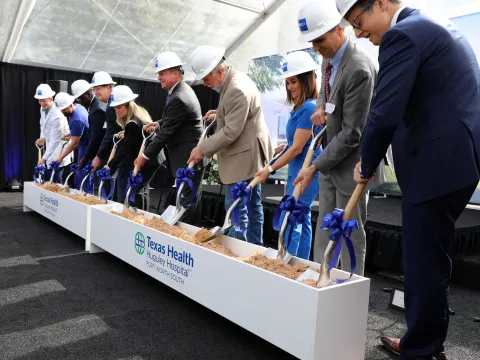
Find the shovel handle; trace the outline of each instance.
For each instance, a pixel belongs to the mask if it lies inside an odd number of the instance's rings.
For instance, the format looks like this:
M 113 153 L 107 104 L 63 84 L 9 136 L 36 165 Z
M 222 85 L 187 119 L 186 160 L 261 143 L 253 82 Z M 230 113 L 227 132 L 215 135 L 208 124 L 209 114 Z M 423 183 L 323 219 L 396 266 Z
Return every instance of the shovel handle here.
M 112 149 L 112 150 L 108 159 L 107 164 L 114 158 L 116 152 L 116 148 L 115 145 Z
M 38 161 L 39 163 L 42 159 L 42 154 L 41 149 L 38 149 Z
M 345 208 L 343 218 L 346 222 L 350 219 L 355 207 L 359 200 L 362 195 L 362 194 L 366 187 L 367 183 L 368 182 L 363 182 L 365 183 L 357 183 L 356 187 Z
M 302 169 L 306 169 L 306 168 L 310 167 L 311 163 L 312 163 L 313 157 L 315 153 L 315 149 L 309 149 L 305 158 L 303 165 L 302 164 Z M 300 195 L 301 191 L 302 182 L 299 182 L 295 187 L 293 192 L 292 195 L 297 201 Z

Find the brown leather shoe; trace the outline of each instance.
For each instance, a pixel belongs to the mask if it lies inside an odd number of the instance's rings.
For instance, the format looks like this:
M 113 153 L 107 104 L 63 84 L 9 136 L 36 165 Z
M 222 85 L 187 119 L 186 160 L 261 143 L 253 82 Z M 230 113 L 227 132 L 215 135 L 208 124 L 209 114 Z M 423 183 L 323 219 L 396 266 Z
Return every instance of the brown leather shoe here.
M 400 349 L 399 344 L 400 346 L 400 339 L 398 338 L 393 338 L 385 336 L 382 336 L 381 339 L 382 344 L 390 351 L 398 355 L 400 354 Z

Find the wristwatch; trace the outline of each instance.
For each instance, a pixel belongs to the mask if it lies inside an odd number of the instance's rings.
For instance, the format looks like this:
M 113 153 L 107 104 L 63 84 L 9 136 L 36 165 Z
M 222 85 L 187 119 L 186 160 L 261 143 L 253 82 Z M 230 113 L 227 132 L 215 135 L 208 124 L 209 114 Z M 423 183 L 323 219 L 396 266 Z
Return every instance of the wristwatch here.
M 268 169 L 271 175 L 275 174 L 276 172 L 272 167 L 271 165 L 268 165 Z

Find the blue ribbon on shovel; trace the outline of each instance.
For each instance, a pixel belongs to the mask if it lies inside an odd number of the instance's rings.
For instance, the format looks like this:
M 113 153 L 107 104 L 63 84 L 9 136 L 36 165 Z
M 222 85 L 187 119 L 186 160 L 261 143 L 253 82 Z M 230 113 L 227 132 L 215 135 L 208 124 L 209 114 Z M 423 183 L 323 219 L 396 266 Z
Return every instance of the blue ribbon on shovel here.
M 288 231 L 287 239 L 286 244 L 287 249 L 290 244 L 293 234 L 294 227 L 298 224 L 303 224 L 306 220 L 306 215 L 308 215 L 310 211 L 310 207 L 306 205 L 303 200 L 296 200 L 294 196 L 289 195 L 285 195 L 282 199 L 277 208 L 275 212 L 273 222 L 273 229 L 280 232 L 282 224 L 281 217 L 283 212 L 290 212 L 290 213 L 287 219 L 288 223 L 287 227 Z
M 52 161 L 53 162 L 50 162 L 49 166 L 49 170 L 50 170 L 48 175 L 50 178 L 54 170 L 56 172 L 58 171 L 60 167 L 60 163 L 58 163 L 54 161 Z
M 252 188 L 248 188 L 248 182 L 238 182 L 231 190 L 231 195 L 234 201 L 241 198 L 247 209 L 247 216 L 250 218 L 252 212 L 251 207 L 250 201 Z M 233 217 L 235 225 L 235 229 L 240 232 L 240 208 L 238 205 L 233 212 Z
M 195 173 L 194 169 L 189 167 L 190 168 L 179 168 L 176 172 L 176 185 L 177 191 L 182 183 L 187 183 L 193 194 L 193 199 L 191 203 L 186 206 L 191 206 L 191 205 L 196 203 L 197 199 L 197 196 L 195 186 L 192 180 L 195 174 Z M 185 195 L 181 194 L 181 198 L 183 199 Z
M 126 193 L 130 187 L 131 188 L 130 192 L 129 201 L 131 202 L 135 202 L 135 197 L 138 190 L 143 181 L 142 175 L 139 173 L 135 174 L 133 173 L 135 172 L 131 171 L 129 176 L 128 183 L 126 189 Z
M 100 180 L 104 182 L 111 181 L 113 180 L 111 176 L 110 170 L 106 168 L 102 168 L 102 169 L 97 171 L 96 174 L 100 179 Z M 112 198 L 114 189 L 114 183 L 112 182 L 110 186 L 110 191 L 108 195 L 108 197 L 105 191 L 105 187 L 102 187 L 102 193 L 101 191 L 102 198 L 108 200 Z
M 356 260 L 355 253 L 352 241 L 350 237 L 353 230 L 358 228 L 358 222 L 354 220 L 347 221 L 343 220 L 344 209 L 335 209 L 333 214 L 328 214 L 323 218 L 323 222 L 321 228 L 323 230 L 332 230 L 329 236 L 330 240 L 336 241 L 334 255 L 329 264 L 329 268 L 330 270 L 335 267 L 340 256 L 342 244 L 342 236 L 345 241 L 350 257 L 351 265 L 350 278 L 338 280 L 335 283 L 340 284 L 350 279 L 355 271 L 356 267 Z
M 93 166 L 91 165 L 87 165 L 82 168 L 83 177 L 90 173 L 89 177 L 85 182 L 82 190 L 89 194 L 93 195 L 94 187 L 94 173 L 92 172 Z
M 42 176 L 46 173 L 46 169 L 45 166 L 41 165 L 37 166 L 35 166 L 34 170 L 34 174 L 33 178 L 35 183 L 38 183 L 39 181 L 38 177 L 40 176 L 40 184 L 42 181 Z

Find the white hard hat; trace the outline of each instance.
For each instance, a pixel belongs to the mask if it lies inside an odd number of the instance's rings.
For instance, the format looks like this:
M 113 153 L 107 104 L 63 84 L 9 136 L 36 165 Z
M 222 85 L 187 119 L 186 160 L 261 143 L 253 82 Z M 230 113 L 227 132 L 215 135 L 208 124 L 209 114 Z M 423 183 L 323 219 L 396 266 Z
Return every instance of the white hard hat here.
M 117 84 L 113 80 L 109 74 L 103 71 L 99 71 L 94 74 L 93 79 L 92 77 L 91 87 L 103 85 L 115 85 Z
M 59 92 L 55 97 L 54 101 L 56 105 L 59 110 L 62 110 L 74 103 L 75 98 L 67 93 L 63 92 Z
M 282 65 L 282 78 L 285 79 L 292 76 L 316 70 L 320 67 L 308 53 L 304 51 L 294 51 L 296 52 L 289 53 L 286 57 L 286 61 Z
M 127 86 L 123 85 L 119 85 L 114 88 L 111 95 L 111 101 L 110 106 L 113 107 L 127 103 L 131 101 L 132 101 L 138 97 L 138 94 L 134 94 L 131 89 Z
M 336 6 L 342 17 L 343 18 L 346 14 L 358 1 L 359 0 L 336 0 Z
M 185 65 L 185 64 L 176 53 L 172 52 L 163 52 L 158 55 L 155 64 L 155 73 L 157 73 L 163 70 L 180 66 Z
M 299 38 L 299 42 L 309 42 L 325 34 L 336 26 L 340 24 L 342 18 L 335 5 L 334 0 L 330 0 L 325 2 L 309 2 L 301 8 L 298 14 L 298 26 L 301 34 Z
M 201 45 L 195 49 L 192 53 L 190 58 L 190 62 L 192 69 L 196 75 L 195 80 L 201 80 L 207 75 L 219 64 L 223 57 L 225 53 L 225 47 L 218 48 L 208 45 Z
M 37 88 L 34 97 L 37 99 L 43 99 L 54 98 L 52 97 L 56 94 L 55 93 L 48 84 L 40 84 Z
M 91 88 L 91 84 L 84 80 L 78 80 L 74 82 L 73 82 L 71 86 L 72 96 L 76 99 L 82 95 L 86 92 Z

